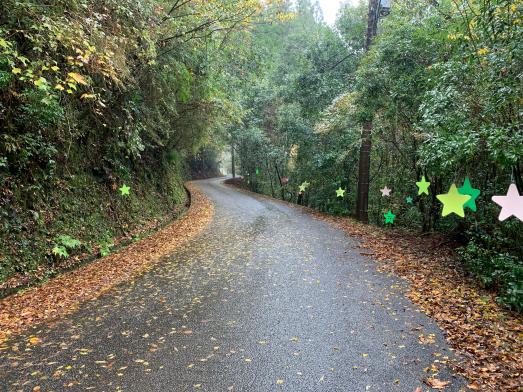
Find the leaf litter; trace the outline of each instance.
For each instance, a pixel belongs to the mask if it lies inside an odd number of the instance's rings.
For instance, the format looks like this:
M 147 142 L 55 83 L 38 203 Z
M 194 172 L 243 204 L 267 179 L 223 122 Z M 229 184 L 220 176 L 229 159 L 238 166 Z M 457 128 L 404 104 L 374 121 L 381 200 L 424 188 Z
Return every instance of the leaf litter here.
M 168 255 L 187 241 L 200 233 L 212 219 L 214 212 L 214 207 L 211 201 L 189 181 L 186 185 L 191 194 L 191 205 L 187 212 L 184 216 L 163 228 L 150 236 L 130 245 L 119 252 L 109 255 L 75 270 L 65 273 L 40 286 L 7 297 L 0 301 L 0 349 L 10 337 L 38 324 L 54 320 L 74 312 L 80 304 L 95 299 L 119 283 L 132 280 L 155 264 L 164 256 Z M 36 344 L 40 341 L 32 340 L 30 344 Z

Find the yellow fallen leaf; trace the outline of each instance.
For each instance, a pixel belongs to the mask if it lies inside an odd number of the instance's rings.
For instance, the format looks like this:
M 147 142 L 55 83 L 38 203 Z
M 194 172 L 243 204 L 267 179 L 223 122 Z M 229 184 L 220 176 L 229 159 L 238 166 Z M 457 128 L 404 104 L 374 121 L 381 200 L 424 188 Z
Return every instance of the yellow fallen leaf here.
M 276 379 L 276 384 L 279 385 L 280 385 L 284 384 L 284 380 L 280 379 L 278 379 L 277 381 Z

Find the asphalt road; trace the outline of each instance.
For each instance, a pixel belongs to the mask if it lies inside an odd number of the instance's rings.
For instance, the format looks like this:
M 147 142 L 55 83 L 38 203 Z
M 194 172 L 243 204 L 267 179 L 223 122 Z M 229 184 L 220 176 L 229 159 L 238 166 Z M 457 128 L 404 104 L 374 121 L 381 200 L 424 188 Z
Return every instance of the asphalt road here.
M 0 383 L 6 391 L 183 391 L 361 391 L 412 392 L 419 386 L 429 390 L 421 381 L 432 374 L 423 370 L 433 365 L 439 368 L 438 379 L 452 382 L 445 391 L 457 391 L 464 384 L 441 365 L 452 353 L 446 345 L 441 331 L 404 296 L 405 282 L 377 272 L 373 261 L 361 255 L 356 242 L 335 228 L 285 204 L 253 196 L 225 186 L 221 180 L 205 180 L 198 185 L 215 203 L 215 218 L 205 232 L 134 281 L 119 286 L 59 322 L 30 331 L 14 340 L 15 351 L 0 352 Z M 30 346 L 25 343 L 33 334 L 42 340 L 41 344 Z M 418 337 L 422 333 L 435 343 L 421 344 Z

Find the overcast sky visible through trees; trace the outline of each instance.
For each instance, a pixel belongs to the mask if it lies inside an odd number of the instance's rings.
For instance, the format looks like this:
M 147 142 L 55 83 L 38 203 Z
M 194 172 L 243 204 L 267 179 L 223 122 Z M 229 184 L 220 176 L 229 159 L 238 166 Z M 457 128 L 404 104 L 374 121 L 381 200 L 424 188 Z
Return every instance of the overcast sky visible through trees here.
M 357 0 L 318 0 L 322 8 L 325 20 L 328 24 L 333 25 L 335 21 L 336 15 L 342 3 L 348 2 L 352 4 L 356 4 L 360 2 Z

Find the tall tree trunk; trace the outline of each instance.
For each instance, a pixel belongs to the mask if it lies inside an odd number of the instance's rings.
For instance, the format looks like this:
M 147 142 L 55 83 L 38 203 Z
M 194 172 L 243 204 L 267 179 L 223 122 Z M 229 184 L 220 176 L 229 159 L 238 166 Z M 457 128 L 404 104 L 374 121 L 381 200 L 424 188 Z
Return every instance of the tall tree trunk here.
M 357 197 L 357 209 L 356 213 L 357 219 L 364 223 L 368 223 L 368 200 L 369 190 L 370 168 L 372 137 L 372 118 L 364 123 L 362 131 L 362 138 L 360 150 L 358 188 Z M 379 0 L 369 0 L 368 15 L 368 21 L 365 45 L 365 51 L 368 51 L 376 34 L 377 29 Z
M 232 173 L 232 177 L 234 178 L 236 177 L 235 166 L 235 153 L 234 144 L 231 144 L 231 157 Z
M 357 209 L 356 213 L 357 217 L 361 222 L 368 223 L 368 202 L 369 190 L 370 174 L 371 154 L 372 140 L 371 142 L 372 132 L 372 122 L 366 122 L 363 127 L 362 132 L 359 162 L 358 184 L 357 205 Z

